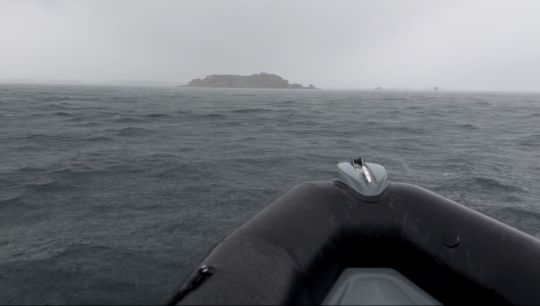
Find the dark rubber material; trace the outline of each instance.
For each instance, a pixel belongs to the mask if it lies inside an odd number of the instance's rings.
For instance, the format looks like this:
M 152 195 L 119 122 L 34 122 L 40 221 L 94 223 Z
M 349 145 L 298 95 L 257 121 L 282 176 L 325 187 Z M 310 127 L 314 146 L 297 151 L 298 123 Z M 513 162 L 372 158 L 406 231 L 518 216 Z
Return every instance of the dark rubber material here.
M 328 181 L 298 185 L 272 203 L 215 246 L 169 302 L 171 304 L 320 304 L 343 269 L 347 267 L 389 267 L 397 270 L 444 304 L 502 304 L 540 304 L 540 242 L 535 238 L 477 212 L 417 186 L 392 182 L 378 199 L 365 199 L 339 181 Z

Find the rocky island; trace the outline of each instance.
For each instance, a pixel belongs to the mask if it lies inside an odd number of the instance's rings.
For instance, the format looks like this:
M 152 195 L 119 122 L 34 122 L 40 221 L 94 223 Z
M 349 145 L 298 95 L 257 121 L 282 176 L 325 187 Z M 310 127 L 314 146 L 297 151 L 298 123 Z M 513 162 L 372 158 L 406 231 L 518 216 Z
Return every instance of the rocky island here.
M 225 74 L 219 75 L 218 74 L 210 75 L 203 79 L 194 79 L 187 84 L 186 87 L 203 87 L 226 88 L 260 88 L 283 89 L 316 89 L 312 84 L 306 87 L 296 83 L 292 83 L 278 75 L 266 73 L 260 73 L 258 74 L 254 74 L 250 76 Z

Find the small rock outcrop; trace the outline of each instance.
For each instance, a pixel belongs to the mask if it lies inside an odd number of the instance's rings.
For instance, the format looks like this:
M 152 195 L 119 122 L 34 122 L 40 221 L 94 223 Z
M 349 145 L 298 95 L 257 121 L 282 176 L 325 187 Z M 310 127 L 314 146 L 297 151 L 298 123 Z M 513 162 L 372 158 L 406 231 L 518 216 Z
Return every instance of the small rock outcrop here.
M 203 79 L 194 79 L 185 86 L 190 87 L 204 87 L 227 88 L 260 88 L 283 89 L 317 89 L 311 84 L 306 87 L 296 83 L 292 83 L 278 75 L 266 73 L 260 73 L 258 74 L 254 74 L 250 76 L 236 75 L 217 75 L 219 74 L 210 75 Z

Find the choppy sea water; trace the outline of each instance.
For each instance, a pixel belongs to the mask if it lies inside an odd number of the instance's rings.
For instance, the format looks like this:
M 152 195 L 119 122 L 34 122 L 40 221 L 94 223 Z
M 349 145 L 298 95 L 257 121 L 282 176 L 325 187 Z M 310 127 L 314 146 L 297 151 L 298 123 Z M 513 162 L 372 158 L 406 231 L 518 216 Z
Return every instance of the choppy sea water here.
M 540 238 L 540 95 L 488 93 L 293 90 L 254 90 L 16 85 L 0 85 L 0 304 L 105 304 L 163 303 L 210 248 L 230 231 L 297 183 L 336 178 L 336 162 L 361 154 L 364 159 L 386 165 L 391 180 L 421 185 L 462 204 L 476 209 Z

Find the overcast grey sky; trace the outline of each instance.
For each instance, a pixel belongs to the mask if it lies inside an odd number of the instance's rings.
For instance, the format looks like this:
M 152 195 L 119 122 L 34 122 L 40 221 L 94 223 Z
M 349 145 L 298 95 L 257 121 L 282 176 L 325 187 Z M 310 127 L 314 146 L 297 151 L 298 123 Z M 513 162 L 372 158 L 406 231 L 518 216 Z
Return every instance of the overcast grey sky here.
M 89 82 L 106 82 L 118 80 L 153 80 L 166 82 L 185 83 L 193 78 L 215 73 L 249 74 L 261 71 L 280 74 L 291 81 L 327 88 L 361 88 L 384 87 L 422 89 L 437 85 L 446 89 L 540 91 L 540 1 L 433 1 L 277 1 L 248 0 L 242 1 L 137 1 L 55 1 L 0 1 L 0 79 L 21 78 L 56 80 L 74 79 Z

